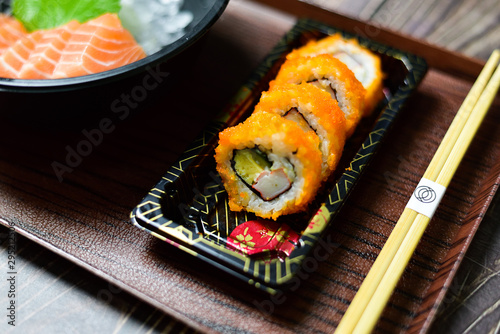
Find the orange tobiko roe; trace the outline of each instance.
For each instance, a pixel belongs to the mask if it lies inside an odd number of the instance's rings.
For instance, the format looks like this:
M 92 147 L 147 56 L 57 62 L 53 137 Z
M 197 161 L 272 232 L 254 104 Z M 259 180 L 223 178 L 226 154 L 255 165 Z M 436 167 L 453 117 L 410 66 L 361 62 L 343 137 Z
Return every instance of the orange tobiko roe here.
M 305 119 L 308 124 L 319 136 L 321 141 L 320 146 L 323 156 L 323 164 L 322 173 L 325 180 L 331 175 L 341 157 L 345 143 L 346 137 L 346 120 L 343 112 L 338 106 L 337 102 L 326 92 L 319 88 L 307 83 L 297 85 L 291 84 L 274 85 L 273 89 L 262 93 L 259 103 L 255 106 L 255 112 L 260 111 L 264 111 L 274 113 L 283 116 L 292 109 L 297 109 Z
M 227 128 L 219 134 L 219 144 L 215 151 L 215 158 L 217 165 L 217 170 L 221 177 L 229 198 L 230 210 L 237 211 L 245 210 L 256 213 L 259 217 L 276 219 L 281 215 L 289 214 L 303 211 L 314 198 L 322 180 L 321 175 L 321 167 L 322 161 L 319 149 L 319 140 L 314 131 L 305 132 L 299 125 L 292 121 L 284 119 L 278 115 L 266 112 L 254 112 L 247 120 L 233 127 Z M 293 154 L 296 159 L 302 163 L 302 167 L 294 166 L 296 174 L 303 179 L 303 186 L 296 193 L 293 199 L 280 203 L 280 207 L 269 210 L 261 210 L 257 208 L 248 206 L 252 192 L 249 188 L 242 192 L 242 182 L 231 167 L 231 162 L 234 150 L 257 147 L 276 154 Z
M 350 137 L 359 123 L 363 115 L 364 107 L 365 90 L 361 83 L 357 80 L 352 71 L 342 62 L 327 53 L 312 57 L 300 57 L 286 60 L 280 69 L 274 81 L 270 82 L 270 91 L 275 85 L 290 84 L 297 84 L 326 79 L 339 86 L 340 91 L 337 91 L 337 98 L 339 105 L 344 113 L 346 118 L 347 137 Z
M 356 38 L 346 39 L 339 33 L 337 33 L 318 40 L 312 40 L 303 46 L 294 50 L 287 55 L 287 59 L 291 59 L 301 57 L 309 57 L 321 54 L 329 54 L 339 59 L 342 59 L 342 54 L 346 53 L 351 56 L 361 59 L 360 65 L 368 75 L 364 75 L 360 80 L 366 91 L 364 102 L 364 116 L 369 116 L 374 110 L 379 101 L 383 99 L 384 95 L 383 90 L 383 84 L 384 74 L 382 70 L 382 65 L 380 57 L 361 45 Z

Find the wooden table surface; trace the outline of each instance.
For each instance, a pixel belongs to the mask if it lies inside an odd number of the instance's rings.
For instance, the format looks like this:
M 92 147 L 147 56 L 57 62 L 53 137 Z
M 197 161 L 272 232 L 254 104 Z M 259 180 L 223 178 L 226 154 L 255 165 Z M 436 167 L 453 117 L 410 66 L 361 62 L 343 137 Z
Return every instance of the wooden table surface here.
M 110 283 L 90 273 L 76 264 L 24 237 L 16 235 L 16 264 L 19 275 L 18 287 L 19 299 L 18 321 L 15 327 L 9 326 L 5 320 L 0 321 L 0 332 L 45 333 L 161 333 L 195 332 L 186 324 L 175 320 Z M 336 1 L 316 0 L 306 2 L 352 17 L 372 22 L 391 29 L 484 61 L 493 49 L 500 46 L 500 3 L 496 0 L 476 1 L 428 0 L 409 2 L 398 0 L 354 0 Z M 430 332 L 453 333 L 500 333 L 500 244 L 500 196 L 496 196 L 473 241 L 451 286 Z M 14 237 L 3 225 L 0 229 L 0 264 L 3 274 L 0 289 L 0 305 L 8 305 L 8 295 L 7 269 L 9 238 Z M 252 11 L 263 6 L 250 1 L 232 0 L 222 18 L 213 28 L 208 38 L 225 39 L 225 16 L 229 16 L 242 9 Z M 280 21 L 292 26 L 295 20 L 293 15 L 266 8 L 267 15 L 280 15 Z M 229 63 L 224 78 L 232 72 L 242 80 L 251 70 L 233 69 Z M 272 46 L 276 36 L 258 36 Z M 248 55 L 253 65 L 257 65 L 262 55 Z

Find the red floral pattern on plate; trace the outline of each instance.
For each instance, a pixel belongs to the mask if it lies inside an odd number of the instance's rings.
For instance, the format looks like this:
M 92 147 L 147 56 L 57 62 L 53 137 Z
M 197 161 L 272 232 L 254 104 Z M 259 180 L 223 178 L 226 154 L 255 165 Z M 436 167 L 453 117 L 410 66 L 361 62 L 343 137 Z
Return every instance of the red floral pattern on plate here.
M 263 220 L 259 219 L 245 222 L 234 229 L 227 239 L 229 246 L 238 250 L 247 255 L 251 255 L 268 252 L 284 253 L 288 257 L 298 241 L 299 235 L 291 229 L 288 225 L 269 220 Z

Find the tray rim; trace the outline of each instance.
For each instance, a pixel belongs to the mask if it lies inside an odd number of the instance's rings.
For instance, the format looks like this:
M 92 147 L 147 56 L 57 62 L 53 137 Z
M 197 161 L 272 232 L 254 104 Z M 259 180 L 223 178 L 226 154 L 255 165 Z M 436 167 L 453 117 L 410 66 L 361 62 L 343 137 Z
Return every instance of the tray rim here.
M 130 217 L 135 226 L 191 254 L 204 259 L 219 268 L 239 278 L 243 278 L 250 284 L 271 294 L 275 294 L 287 286 L 300 269 L 303 262 L 327 229 L 361 176 L 364 168 L 371 160 L 409 96 L 414 92 L 428 70 L 427 62 L 421 57 L 345 31 L 315 20 L 304 18 L 299 20 L 285 34 L 241 87 L 228 105 L 191 145 L 164 175 L 160 180 L 131 212 Z M 299 242 L 302 247 L 296 247 L 291 254 L 283 259 L 275 259 L 264 261 L 246 256 L 209 241 L 202 236 L 192 237 L 193 233 L 168 217 L 160 226 L 153 220 L 162 219 L 161 204 L 153 202 L 164 194 L 165 181 L 173 183 L 199 154 L 203 156 L 205 147 L 210 147 L 210 143 L 216 139 L 219 131 L 232 121 L 241 121 L 240 115 L 231 115 L 232 106 L 244 103 L 256 85 L 270 69 L 272 64 L 280 58 L 289 46 L 290 41 L 312 31 L 327 34 L 339 33 L 348 38 L 355 38 L 363 45 L 402 62 L 407 70 L 404 80 L 387 104 L 381 111 L 376 121 L 351 162 L 349 169 L 344 171 L 317 212 L 312 215 L 307 227 L 302 233 Z M 150 218 L 144 216 L 153 212 L 156 214 Z M 142 207 L 147 207 L 146 213 L 141 213 Z M 273 274 L 272 279 L 267 273 Z
M 210 328 L 199 322 L 194 322 L 179 311 L 171 307 L 171 305 L 159 301 L 143 291 L 138 290 L 134 285 L 127 281 L 116 277 L 102 267 L 97 266 L 77 256 L 74 252 L 70 252 L 66 249 L 53 243 L 46 236 L 33 233 L 34 231 L 27 229 L 22 226 L 16 225 L 15 229 L 17 233 L 63 257 L 80 266 L 109 282 L 113 282 L 143 301 L 158 308 L 173 318 L 196 328 L 210 332 Z M 478 63 L 473 59 L 454 53 L 458 58 L 450 67 L 444 68 L 437 66 L 429 61 L 429 70 L 435 72 L 442 72 L 453 78 L 461 78 L 472 84 L 475 75 L 478 75 L 474 69 L 479 68 Z M 490 206 L 500 183 L 500 160 L 496 160 L 486 178 L 493 180 L 484 186 L 489 195 L 480 200 L 485 213 Z M 10 222 L 17 222 L 15 217 L 3 216 L 0 220 L 0 224 L 8 228 Z M 421 326 L 424 330 L 419 330 L 420 333 L 426 332 L 426 324 L 428 329 L 432 320 L 427 317 L 427 321 Z M 458 263 L 448 276 L 450 282 L 453 278 L 459 263 Z M 408 45 L 415 45 L 416 40 L 410 38 L 403 49 L 406 49 Z M 328 17 L 332 18 L 343 17 L 338 14 L 327 12 Z M 476 220 L 478 225 L 484 217 L 484 215 L 477 215 Z M 436 48 L 432 45 L 427 45 L 428 51 L 431 52 Z M 359 23 L 360 21 L 344 18 L 349 22 Z M 444 53 L 438 53 L 445 56 L 450 54 L 448 50 L 444 50 Z M 270 1 L 264 0 L 252 0 L 252 1 L 267 3 Z M 467 249 L 469 241 L 463 251 L 463 255 Z M 326 11 L 316 7 L 317 10 L 325 12 Z M 463 69 L 469 69 L 465 73 Z M 422 44 L 416 43 L 417 47 Z M 279 2 L 282 0 L 272 0 Z M 290 0 L 286 0 L 288 5 Z M 300 14 L 292 14 L 296 16 Z M 468 224 L 472 227 L 473 224 Z

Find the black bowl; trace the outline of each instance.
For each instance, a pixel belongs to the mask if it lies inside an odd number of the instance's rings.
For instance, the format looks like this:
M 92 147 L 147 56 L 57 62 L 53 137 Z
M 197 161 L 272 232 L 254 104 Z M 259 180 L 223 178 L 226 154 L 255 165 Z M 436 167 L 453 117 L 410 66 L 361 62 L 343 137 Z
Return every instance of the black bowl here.
M 57 126 L 83 126 L 90 121 L 95 121 L 107 114 L 111 114 L 122 119 L 145 105 L 168 87 L 176 83 L 195 58 L 202 37 L 222 14 L 229 0 L 185 0 L 182 9 L 191 11 L 194 18 L 182 37 L 153 54 L 133 63 L 111 70 L 90 75 L 62 79 L 28 80 L 0 78 L 0 115 L 32 125 Z M 8 8 L 4 0 L 1 10 L 5 12 Z

